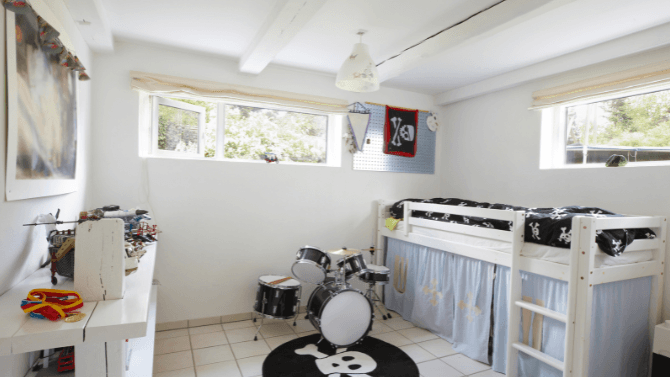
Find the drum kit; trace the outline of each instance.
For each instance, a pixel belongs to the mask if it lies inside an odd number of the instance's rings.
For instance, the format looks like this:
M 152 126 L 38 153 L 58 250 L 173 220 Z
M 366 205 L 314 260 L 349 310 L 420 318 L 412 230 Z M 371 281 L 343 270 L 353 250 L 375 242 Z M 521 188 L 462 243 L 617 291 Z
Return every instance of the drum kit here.
M 306 317 L 326 341 L 336 348 L 346 348 L 361 342 L 372 328 L 375 306 L 382 310 L 384 320 L 391 317 L 375 290 L 376 284 L 383 285 L 388 283 L 390 270 L 386 267 L 366 263 L 360 250 L 343 248 L 324 251 L 318 247 L 306 246 L 298 251 L 291 269 L 294 276 L 300 281 L 318 285 L 308 300 Z M 279 275 L 266 275 L 259 278 L 254 312 L 261 317 L 261 325 L 256 332 L 255 341 L 263 323 L 263 318 L 282 319 L 294 319 L 294 327 L 298 314 L 302 289 L 301 284 L 293 278 Z M 369 286 L 365 293 L 352 287 L 349 282 L 355 277 Z M 374 255 L 375 248 L 364 249 Z M 337 258 L 337 263 L 331 263 Z

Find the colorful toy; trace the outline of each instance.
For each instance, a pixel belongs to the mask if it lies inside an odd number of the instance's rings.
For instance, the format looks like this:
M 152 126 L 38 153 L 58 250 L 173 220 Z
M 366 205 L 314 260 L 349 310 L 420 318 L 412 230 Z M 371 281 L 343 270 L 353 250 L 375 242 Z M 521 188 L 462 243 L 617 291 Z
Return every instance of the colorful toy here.
M 25 313 L 29 313 L 31 317 L 42 319 L 46 318 L 52 321 L 57 321 L 62 318 L 66 318 L 68 314 L 83 307 L 83 302 L 78 292 L 72 291 L 49 289 L 34 289 L 29 292 L 27 299 L 22 300 L 21 307 Z

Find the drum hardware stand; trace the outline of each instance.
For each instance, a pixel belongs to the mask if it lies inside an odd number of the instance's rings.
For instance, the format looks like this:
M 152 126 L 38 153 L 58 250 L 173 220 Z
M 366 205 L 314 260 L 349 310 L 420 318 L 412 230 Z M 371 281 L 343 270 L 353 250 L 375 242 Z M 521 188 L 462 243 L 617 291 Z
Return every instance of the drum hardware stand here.
M 375 283 L 369 283 L 369 287 L 367 291 L 366 295 L 371 301 L 374 307 L 381 306 L 386 314 L 381 317 L 385 320 L 392 318 L 391 314 L 387 310 L 383 302 L 375 291 L 376 285 Z M 367 249 L 370 253 L 371 259 L 371 264 L 375 265 L 374 264 L 374 254 L 376 251 L 376 247 L 375 249 L 374 245 Z M 380 304 L 377 303 L 382 303 Z
M 391 315 L 385 307 L 384 303 L 375 291 L 376 283 L 372 282 L 374 283 L 369 283 L 368 282 L 369 286 L 365 295 L 372 303 L 374 308 L 379 308 L 383 315 L 382 316 L 383 320 L 390 319 L 393 317 Z
M 260 315 L 261 319 L 261 323 L 256 332 L 254 337 L 254 341 L 257 341 L 257 336 L 261 329 L 264 323 L 264 318 L 266 317 L 265 312 L 265 305 L 267 302 L 267 300 L 264 292 L 262 304 L 261 313 L 255 312 Z M 302 294 L 302 285 L 298 289 L 298 298 L 297 302 L 296 313 L 293 319 L 294 319 L 293 326 L 298 326 L 296 321 L 299 314 L 300 306 Z M 257 319 L 254 315 L 253 322 L 256 323 Z
M 261 312 L 261 324 L 258 328 L 256 332 L 254 337 L 254 341 L 257 341 L 257 336 L 261 329 L 263 325 L 263 321 L 265 317 L 264 311 L 265 307 L 266 302 L 267 304 L 267 300 L 264 292 L 263 297 Z M 256 318 L 254 316 L 253 322 L 256 322 Z
M 298 293 L 298 298 L 297 302 L 296 313 L 293 319 L 294 319 L 293 325 L 294 327 L 297 326 L 297 322 L 296 321 L 299 315 L 301 301 L 302 293 L 302 285 L 300 285 Z

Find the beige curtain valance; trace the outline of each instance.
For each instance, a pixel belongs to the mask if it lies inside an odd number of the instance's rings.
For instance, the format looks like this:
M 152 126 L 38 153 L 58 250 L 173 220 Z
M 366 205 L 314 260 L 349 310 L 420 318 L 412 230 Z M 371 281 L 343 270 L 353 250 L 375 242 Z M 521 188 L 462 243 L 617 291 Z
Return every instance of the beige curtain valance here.
M 220 83 L 208 81 L 183 78 L 165 75 L 131 71 L 131 89 L 157 94 L 185 94 L 220 100 L 246 101 L 258 104 L 281 105 L 297 109 L 312 110 L 330 113 L 347 113 L 348 102 L 344 100 L 287 92 L 283 91 Z
M 652 88 L 670 85 L 670 61 L 651 64 L 623 71 L 552 88 L 540 90 L 533 93 L 533 103 L 531 109 L 539 109 L 588 100 L 595 99 L 604 95 L 623 94 L 647 87 Z

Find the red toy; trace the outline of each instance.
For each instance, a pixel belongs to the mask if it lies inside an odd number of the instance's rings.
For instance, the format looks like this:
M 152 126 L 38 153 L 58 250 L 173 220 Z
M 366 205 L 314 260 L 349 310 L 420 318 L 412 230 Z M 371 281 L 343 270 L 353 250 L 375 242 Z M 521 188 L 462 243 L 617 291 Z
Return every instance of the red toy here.
M 58 363 L 57 372 L 61 372 L 70 371 L 75 369 L 74 347 L 70 346 L 71 347 L 65 347 L 61 352 L 58 359 Z

